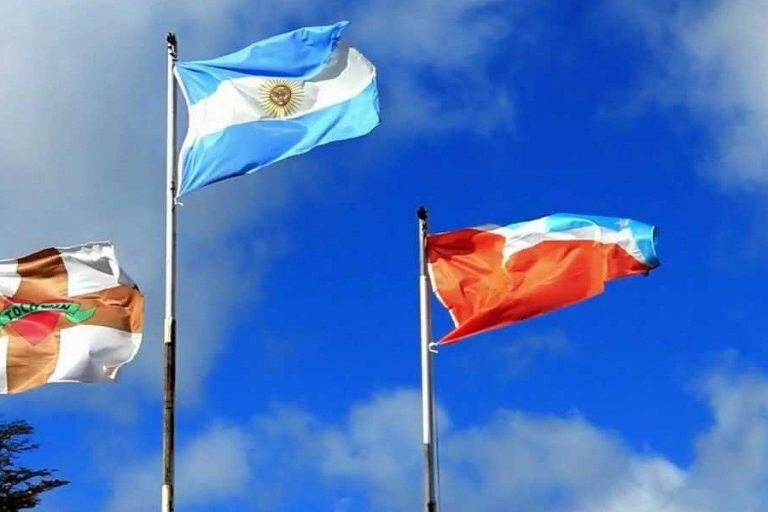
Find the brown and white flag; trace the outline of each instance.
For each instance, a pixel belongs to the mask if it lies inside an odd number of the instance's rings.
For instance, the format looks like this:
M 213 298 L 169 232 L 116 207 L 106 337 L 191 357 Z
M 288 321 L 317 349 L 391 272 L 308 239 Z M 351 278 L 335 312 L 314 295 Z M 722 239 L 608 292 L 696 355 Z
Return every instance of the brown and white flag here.
M 134 357 L 140 346 L 143 311 L 143 298 L 138 288 L 120 268 L 112 245 L 108 243 L 92 243 L 68 248 L 49 248 L 19 259 L 0 261 L 0 393 L 18 393 L 52 382 L 98 382 L 115 380 L 119 368 Z

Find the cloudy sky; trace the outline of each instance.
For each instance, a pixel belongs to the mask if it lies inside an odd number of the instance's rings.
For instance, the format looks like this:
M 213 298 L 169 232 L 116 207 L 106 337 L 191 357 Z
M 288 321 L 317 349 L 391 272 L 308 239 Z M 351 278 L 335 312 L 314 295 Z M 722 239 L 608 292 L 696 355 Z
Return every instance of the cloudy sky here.
M 378 65 L 383 123 L 371 136 L 335 144 L 187 196 L 180 214 L 178 501 L 180 510 L 378 512 L 417 511 L 421 496 L 418 374 L 416 206 L 427 205 L 434 230 L 522 220 L 560 211 L 630 217 L 660 226 L 662 267 L 651 276 L 612 283 L 605 294 L 588 302 L 440 350 L 436 363 L 441 443 L 441 495 L 445 511 L 534 512 L 754 512 L 768 510 L 768 351 L 763 327 L 768 243 L 768 0 L 550 2 L 481 0 L 337 0 L 113 2 L 7 0 L 1 5 L 0 166 L 4 186 L 0 214 L 7 222 L 0 258 L 17 257 L 42 247 L 109 239 L 116 243 L 122 263 L 147 294 L 145 345 L 116 385 L 58 385 L 2 399 L 2 419 L 24 418 L 35 424 L 41 448 L 29 461 L 55 467 L 73 483 L 45 498 L 43 512 L 154 510 L 159 505 L 160 467 L 165 66 L 165 32 L 178 33 L 181 59 L 210 58 L 295 27 L 351 20 L 345 37 Z M 435 302 L 435 332 L 447 331 L 449 318 Z

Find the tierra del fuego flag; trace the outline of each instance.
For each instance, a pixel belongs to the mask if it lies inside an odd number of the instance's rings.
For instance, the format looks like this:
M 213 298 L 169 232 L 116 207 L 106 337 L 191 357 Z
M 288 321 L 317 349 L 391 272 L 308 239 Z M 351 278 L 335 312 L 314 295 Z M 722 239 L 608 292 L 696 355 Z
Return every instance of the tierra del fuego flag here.
M 306 152 L 318 146 L 367 134 L 379 124 L 379 108 L 375 67 L 357 50 L 339 40 L 348 22 L 340 22 L 333 25 L 306 27 L 259 41 L 237 52 L 208 60 L 176 63 L 174 71 L 188 107 L 188 130 L 179 155 L 179 196 L 221 180 L 250 173 L 274 162 Z
M 430 235 L 427 239 L 427 253 L 430 276 L 436 294 L 449 311 L 456 327 L 438 342 L 451 343 L 471 335 L 497 328 L 575 303 L 601 293 L 607 281 L 617 278 L 647 273 L 659 265 L 656 249 L 656 227 L 632 220 L 597 216 L 557 214 L 535 220 L 508 225 L 470 228 Z
M 108 243 L 93 243 L 69 248 L 49 248 L 19 259 L 0 261 L 0 393 L 17 393 L 52 382 L 94 382 L 114 380 L 120 367 L 132 359 L 140 347 L 143 309 L 143 298 L 138 288 L 120 268 L 112 245 Z

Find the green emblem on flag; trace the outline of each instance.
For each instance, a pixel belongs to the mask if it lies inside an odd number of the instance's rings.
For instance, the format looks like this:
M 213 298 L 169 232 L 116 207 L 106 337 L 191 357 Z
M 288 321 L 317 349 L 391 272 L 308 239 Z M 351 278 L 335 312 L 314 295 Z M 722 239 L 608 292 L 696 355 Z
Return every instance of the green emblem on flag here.
M 80 323 L 89 319 L 94 315 L 96 308 L 81 309 L 80 304 L 72 302 L 43 302 L 39 303 L 15 303 L 8 306 L 0 312 L 0 328 L 12 323 L 33 313 L 49 311 L 64 313 L 67 320 L 73 323 Z

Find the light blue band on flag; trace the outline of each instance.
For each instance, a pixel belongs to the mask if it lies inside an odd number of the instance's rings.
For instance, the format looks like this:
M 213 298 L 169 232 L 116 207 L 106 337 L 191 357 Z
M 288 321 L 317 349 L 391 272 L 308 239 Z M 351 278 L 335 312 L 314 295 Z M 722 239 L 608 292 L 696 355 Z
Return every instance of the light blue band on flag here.
M 660 262 L 656 251 L 657 231 L 655 226 L 650 225 L 630 219 L 602 216 L 565 214 L 559 213 L 547 217 L 547 230 L 551 232 L 564 231 L 597 225 L 608 230 L 617 231 L 628 228 L 642 255 L 644 262 L 652 267 L 658 266 Z
M 317 146 L 331 142 L 366 135 L 379 124 L 378 93 L 375 80 L 363 92 L 348 101 L 298 117 L 284 120 L 265 120 L 233 125 L 219 132 L 208 135 L 196 141 L 184 156 L 182 180 L 179 196 L 216 182 L 232 177 L 251 173 L 267 165 L 288 157 L 304 153 Z
M 327 62 L 348 22 L 343 21 L 327 26 L 306 27 L 257 42 L 236 52 L 209 60 L 176 63 L 176 70 L 183 84 L 188 101 L 193 105 L 214 93 L 222 81 L 248 76 L 260 76 L 290 78 L 299 80 L 314 76 Z

